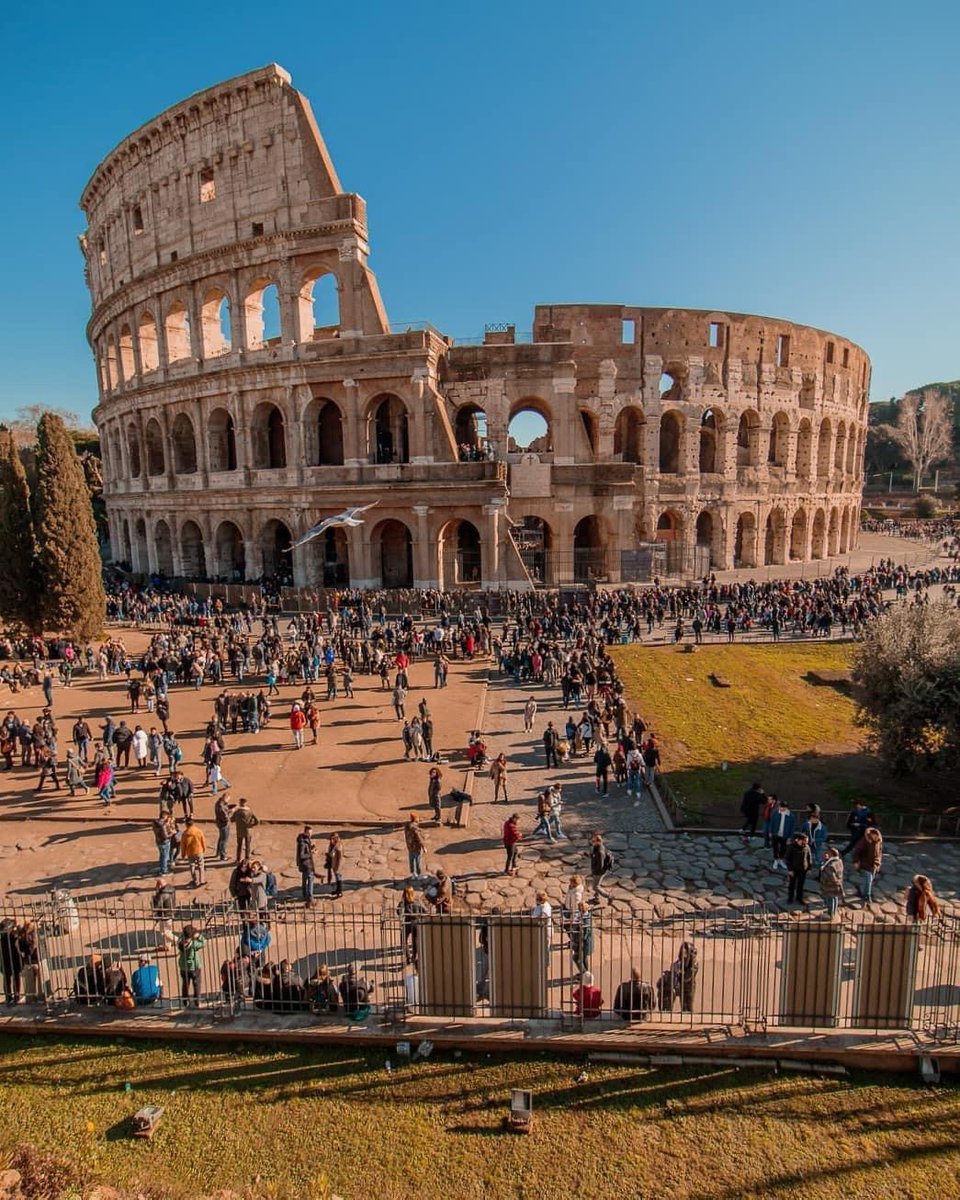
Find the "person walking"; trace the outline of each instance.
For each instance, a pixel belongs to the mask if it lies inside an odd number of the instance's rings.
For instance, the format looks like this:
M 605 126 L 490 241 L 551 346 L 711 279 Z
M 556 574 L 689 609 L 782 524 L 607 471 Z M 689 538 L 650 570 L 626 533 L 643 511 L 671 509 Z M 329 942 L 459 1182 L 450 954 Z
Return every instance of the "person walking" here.
M 505 875 L 512 876 L 517 874 L 517 866 L 519 855 L 519 843 L 524 839 L 519 827 L 519 815 L 515 813 L 511 815 L 503 825 L 502 834 L 502 841 L 506 855 L 504 871 Z
M 153 822 L 152 827 L 158 854 L 158 876 L 163 877 L 170 871 L 173 842 L 176 829 L 173 817 L 169 812 L 163 811 Z
M 787 867 L 788 889 L 788 903 L 796 902 L 802 906 L 806 906 L 804 895 L 805 880 L 812 864 L 812 857 L 806 833 L 796 832 L 787 848 L 785 859 Z
M 409 965 L 417 966 L 419 957 L 418 934 L 418 918 L 427 914 L 427 908 L 417 897 L 414 887 L 408 884 L 403 890 L 401 899 L 397 906 L 397 913 L 400 918 L 405 961 Z
M 613 868 L 614 864 L 612 855 L 606 847 L 601 833 L 597 831 L 592 836 L 589 854 L 591 867 L 591 875 L 593 892 L 591 903 L 597 904 L 602 899 L 612 900 L 611 896 L 602 889 L 603 881 Z
M 302 898 L 306 907 L 311 907 L 314 899 L 314 882 L 316 875 L 312 827 L 308 822 L 297 836 L 296 843 L 296 864 L 301 874 L 301 880 Z
M 205 885 L 205 855 L 207 850 L 202 829 L 194 822 L 192 817 L 187 817 L 181 838 L 180 849 L 181 856 L 189 862 L 192 887 L 199 887 Z
M 156 950 L 159 953 L 175 949 L 177 940 L 173 930 L 173 918 L 176 907 L 176 893 L 168 877 L 164 875 L 157 879 L 151 901 L 151 905 L 159 937 Z
M 535 837 L 542 833 L 550 843 L 554 841 L 549 825 L 550 805 L 550 797 L 549 788 L 538 792 L 537 803 L 537 823 L 530 836 Z
M 940 904 L 934 892 L 931 880 L 926 875 L 918 874 L 914 876 L 905 898 L 905 913 L 916 923 L 922 923 L 932 916 L 938 915 L 940 911 Z
M 821 819 L 819 812 L 809 814 L 809 818 L 802 823 L 801 829 L 807 836 L 810 847 L 813 866 L 820 867 L 829 836 L 828 831 Z
M 249 807 L 247 798 L 240 798 L 238 805 L 231 813 L 230 820 L 236 827 L 237 850 L 236 862 L 240 863 L 245 859 L 249 859 L 252 853 L 252 830 L 259 824 L 259 820 Z
M 555 840 L 567 840 L 561 825 L 561 817 L 563 805 L 562 796 L 562 790 L 559 784 L 553 783 L 548 790 L 549 807 L 550 806 L 548 821 L 550 832 Z
M 878 828 L 867 826 L 863 836 L 853 849 L 853 865 L 860 873 L 860 882 L 857 889 L 859 895 L 865 905 L 872 903 L 872 895 L 874 883 L 882 863 L 883 851 L 882 835 Z
M 83 765 L 76 755 L 76 751 L 72 748 L 67 750 L 65 773 L 66 783 L 71 797 L 75 796 L 77 789 L 82 789 L 84 795 L 88 794 L 89 788 L 84 779 Z
M 538 709 L 537 701 L 532 695 L 526 702 L 523 709 L 524 723 L 524 732 L 529 733 L 533 731 L 534 724 Z
M 222 795 L 218 795 L 214 807 L 214 818 L 217 830 L 217 836 L 216 857 L 217 861 L 226 861 L 230 834 L 231 817 L 235 807 L 230 801 L 229 793 L 225 791 Z
M 202 978 L 202 950 L 205 944 L 205 936 L 192 924 L 186 924 L 177 942 L 178 960 L 181 982 L 181 995 L 185 1007 L 190 1007 L 190 993 L 192 988 L 194 999 L 194 1006 L 199 1008 L 201 1000 Z
M 435 821 L 439 826 L 442 821 L 442 773 L 439 767 L 432 767 L 429 772 L 428 783 L 428 803 L 432 806 Z
M 820 874 L 820 891 L 825 904 L 828 919 L 832 919 L 837 914 L 843 895 L 843 881 L 844 867 L 843 860 L 836 848 L 827 845 L 824 851 L 824 856 Z
M 864 800 L 858 799 L 855 804 L 847 819 L 846 826 L 849 832 L 849 837 L 847 843 L 840 851 L 841 856 L 846 856 L 857 844 L 863 836 L 866 829 L 873 821 L 873 815 L 872 811 Z
M 298 702 L 294 702 L 290 713 L 289 722 L 291 730 L 293 734 L 295 748 L 299 750 L 303 748 L 304 744 L 304 729 L 306 725 L 306 715 Z
M 795 818 L 790 809 L 789 803 L 785 798 L 778 801 L 777 807 L 771 817 L 770 830 L 773 852 L 772 870 L 786 869 L 786 852 L 789 841 L 792 839 L 795 827 Z
M 392 702 L 395 712 L 397 720 L 403 721 L 405 718 L 405 702 L 407 693 L 405 688 L 401 683 L 397 682 L 392 691 Z
M 343 851 L 340 833 L 334 832 L 329 835 L 328 846 L 325 857 L 325 866 L 327 874 L 327 882 L 335 886 L 330 898 L 337 899 L 342 898 L 343 894 L 342 874 L 343 858 Z
M 500 802 L 499 798 L 502 790 L 503 797 L 502 803 L 508 804 L 507 778 L 508 770 L 506 755 L 501 752 L 491 764 L 489 773 L 494 785 L 494 803 Z
M 552 721 L 549 721 L 543 735 L 543 742 L 546 760 L 546 767 L 549 771 L 550 767 L 557 769 L 558 765 L 557 752 L 559 738 Z
M 759 819 L 766 797 L 760 782 L 756 781 L 744 793 L 741 804 L 741 813 L 745 819 L 741 833 L 745 844 L 749 844 L 749 839 L 755 835 Z
M 593 912 L 582 898 L 569 917 L 569 932 L 571 953 L 574 970 L 578 975 L 589 970 L 594 945 L 593 932 Z
M 607 796 L 609 771 L 612 761 L 611 756 L 604 743 L 600 741 L 594 755 L 594 760 L 596 776 L 596 792 Z
M 409 870 L 411 876 L 415 881 L 423 877 L 423 858 L 426 851 L 426 843 L 416 812 L 411 812 L 408 822 L 404 828 L 405 842 L 408 854 Z

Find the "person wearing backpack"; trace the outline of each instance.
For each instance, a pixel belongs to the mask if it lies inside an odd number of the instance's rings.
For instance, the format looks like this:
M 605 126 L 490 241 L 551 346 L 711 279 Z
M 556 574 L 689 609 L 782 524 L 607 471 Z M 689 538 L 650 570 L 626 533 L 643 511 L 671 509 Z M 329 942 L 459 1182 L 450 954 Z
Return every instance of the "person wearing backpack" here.
M 591 873 L 593 890 L 592 903 L 599 903 L 601 898 L 612 899 L 610 895 L 604 891 L 602 885 L 605 878 L 614 866 L 613 856 L 604 844 L 602 835 L 599 831 L 592 834 L 590 851 Z

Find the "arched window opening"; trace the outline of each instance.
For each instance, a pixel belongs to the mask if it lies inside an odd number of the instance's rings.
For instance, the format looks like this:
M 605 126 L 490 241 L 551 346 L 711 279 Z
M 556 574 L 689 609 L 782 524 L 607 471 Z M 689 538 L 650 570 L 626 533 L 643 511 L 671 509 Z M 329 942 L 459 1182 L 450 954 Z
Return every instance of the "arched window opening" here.
M 159 423 L 155 418 L 151 418 L 146 425 L 145 432 L 147 467 L 147 474 L 152 477 L 162 476 L 166 470 L 163 434 Z
M 213 472 L 234 471 L 237 467 L 237 456 L 235 427 L 233 418 L 225 408 L 216 408 L 210 415 L 208 425 L 209 469 Z
M 218 578 L 231 582 L 242 582 L 245 578 L 245 548 L 243 536 L 239 528 L 232 521 L 225 521 L 218 527 L 215 539 Z
M 831 451 L 832 433 L 829 419 L 825 419 L 821 425 L 818 439 L 817 462 L 817 472 L 818 478 L 827 478 L 830 472 L 831 460 Z
M 812 527 L 811 540 L 811 559 L 822 559 L 825 555 L 826 522 L 824 513 L 822 509 L 818 509 L 815 514 Z
M 372 531 L 371 538 L 372 559 L 375 571 L 379 569 L 379 586 L 385 588 L 407 588 L 413 586 L 413 562 L 412 539 L 409 529 L 400 521 L 391 519 L 382 522 Z
M 446 589 L 480 584 L 482 577 L 481 545 L 479 531 L 471 522 L 463 520 L 447 522 L 440 532 L 438 543 L 439 560 L 438 575 Z
M 174 471 L 178 474 L 191 474 L 197 472 L 197 454 L 194 427 L 190 417 L 182 413 L 175 418 L 172 429 L 172 443 Z
M 167 360 L 171 363 L 187 359 L 191 356 L 191 338 L 189 316 L 188 312 L 183 303 L 176 301 L 168 309 L 164 324 L 167 353 Z
M 316 466 L 343 465 L 344 457 L 342 416 L 339 407 L 331 400 L 321 400 L 314 416 L 315 421 L 316 455 L 314 461 Z
M 168 524 L 162 519 L 156 523 L 154 537 L 157 568 L 158 573 L 169 578 L 174 575 L 174 568 L 171 533 Z
M 751 410 L 741 415 L 738 425 L 736 451 L 738 468 L 759 466 L 759 417 L 757 413 Z
M 201 580 L 205 579 L 207 574 L 205 550 L 202 531 L 196 522 L 192 520 L 188 520 L 182 525 L 180 538 L 181 544 L 181 555 L 183 574 L 186 578 Z
M 828 556 L 832 557 L 837 555 L 839 551 L 839 511 L 835 508 L 831 510 L 829 522 L 827 540 L 828 544 L 827 549 Z
M 553 452 L 552 429 L 545 413 L 530 405 L 521 405 L 512 413 L 508 428 L 508 453 L 549 453 Z
M 682 402 L 682 389 L 680 381 L 675 375 L 669 372 L 663 372 L 660 377 L 659 386 L 659 393 L 664 404 L 675 404 Z
M 790 559 L 794 561 L 803 560 L 805 556 L 806 546 L 807 516 L 805 510 L 801 509 L 795 513 L 792 521 L 789 554 Z
M 205 296 L 201 311 L 201 329 L 204 359 L 210 359 L 229 353 L 232 347 L 231 315 L 229 298 L 222 289 L 212 289 Z
M 255 409 L 251 426 L 252 457 L 254 469 L 280 469 L 286 467 L 286 453 L 284 419 L 281 411 L 276 405 L 269 402 L 263 402 Z
M 108 390 L 113 391 L 119 385 L 119 364 L 116 344 L 112 334 L 107 338 L 106 353 L 106 370 Z
M 308 544 L 307 550 L 312 561 L 312 567 L 309 572 L 314 586 L 333 587 L 342 587 L 349 586 L 350 579 L 349 562 L 349 544 L 346 531 L 340 527 L 327 529 L 321 537 Z
M 666 552 L 666 571 L 671 574 L 676 573 L 680 568 L 682 561 L 682 543 L 684 531 L 684 525 L 682 517 L 678 513 L 671 511 L 664 511 L 658 519 L 655 534 L 655 541 L 665 544 Z
M 574 529 L 574 577 L 576 581 L 585 582 L 604 578 L 606 574 L 606 558 L 602 525 L 599 518 L 593 514 L 580 520 Z
M 371 418 L 371 453 L 374 462 L 379 464 L 404 463 L 409 461 L 408 417 L 406 407 L 399 397 L 389 395 L 374 401 Z
M 683 419 L 681 415 L 673 410 L 662 415 L 660 425 L 659 454 L 659 469 L 661 474 L 678 474 L 680 469 L 681 446 L 683 427 Z
M 718 415 L 713 409 L 709 409 L 704 412 L 700 425 L 699 468 L 700 473 L 713 474 L 719 471 L 718 457 L 718 442 L 719 426 Z
M 585 433 L 591 456 L 596 458 L 598 441 L 598 420 L 595 414 L 584 408 L 579 410 L 582 425 Z
M 264 576 L 275 580 L 282 585 L 289 586 L 293 584 L 293 566 L 291 550 L 292 540 L 290 529 L 283 521 L 272 519 L 265 523 L 261 531 L 260 544 Z
M 120 331 L 120 364 L 124 381 L 129 382 L 134 378 L 136 371 L 132 331 L 129 324 L 124 324 Z
M 785 413 L 780 412 L 776 414 L 770 431 L 768 463 L 778 467 L 786 467 L 788 462 L 790 429 L 789 424 L 789 419 Z
M 305 277 L 298 299 L 300 335 L 302 341 L 323 340 L 338 336 L 341 322 L 339 291 L 337 277 L 333 273 L 318 269 Z
M 156 321 L 151 312 L 145 310 L 139 318 L 138 335 L 141 369 L 145 374 L 157 370 L 159 366 L 159 346 Z
M 458 457 L 461 462 L 482 461 L 488 457 L 487 420 L 484 410 L 475 405 L 469 404 L 457 409 L 454 433 L 457 445 Z
M 771 511 L 767 519 L 765 534 L 764 561 L 766 565 L 783 563 L 785 555 L 785 518 L 781 509 L 776 508 Z
M 755 515 L 749 511 L 741 514 L 738 520 L 736 529 L 734 551 L 734 566 L 738 568 L 747 567 L 757 567 L 757 527 Z
M 796 472 L 799 479 L 809 480 L 811 474 L 812 458 L 812 429 L 810 421 L 805 418 L 801 421 L 798 431 L 796 467 Z
M 255 282 L 251 287 L 244 301 L 244 317 L 246 344 L 248 349 L 255 350 L 279 345 L 281 329 L 279 294 L 276 284 L 267 278 Z
M 614 430 L 614 456 L 625 462 L 640 465 L 643 460 L 644 416 L 641 410 L 632 405 L 621 410 L 616 419 Z
M 513 528 L 512 535 L 523 563 L 531 580 L 538 585 L 546 585 L 548 581 L 548 561 L 552 545 L 552 533 L 547 523 L 541 518 L 534 516 L 524 516 L 519 525 Z
M 696 573 L 700 574 L 715 565 L 718 523 L 711 512 L 705 510 L 698 515 L 695 529 L 696 545 L 699 551 L 695 565 Z
M 127 432 L 127 454 L 131 479 L 138 479 L 142 473 L 139 433 L 136 426 L 131 425 Z

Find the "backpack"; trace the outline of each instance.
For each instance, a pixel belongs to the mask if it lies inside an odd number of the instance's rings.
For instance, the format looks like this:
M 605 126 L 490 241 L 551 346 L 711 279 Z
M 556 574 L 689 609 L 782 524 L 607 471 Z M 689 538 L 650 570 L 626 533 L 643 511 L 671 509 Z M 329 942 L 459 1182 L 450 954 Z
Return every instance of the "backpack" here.
M 608 849 L 605 853 L 602 866 L 605 873 L 613 870 L 615 866 L 615 861 L 614 857 Z

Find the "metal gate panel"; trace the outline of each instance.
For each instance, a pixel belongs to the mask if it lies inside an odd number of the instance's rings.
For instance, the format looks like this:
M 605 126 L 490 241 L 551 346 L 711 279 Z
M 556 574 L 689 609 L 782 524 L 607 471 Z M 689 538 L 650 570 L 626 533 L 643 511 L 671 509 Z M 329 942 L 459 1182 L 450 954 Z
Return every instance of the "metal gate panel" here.
M 838 924 L 804 924 L 788 926 L 784 931 L 781 977 L 779 1024 L 817 1027 L 835 1027 L 838 1023 L 841 969 L 844 935 L 843 927 Z
M 547 930 L 545 922 L 522 916 L 490 916 L 489 922 L 490 984 L 490 1001 L 491 1015 L 501 1017 L 544 1018 L 547 1014 Z
M 417 919 L 419 945 L 419 1013 L 431 1015 L 472 1016 L 476 1007 L 476 926 L 472 918 L 447 915 L 430 915 Z

